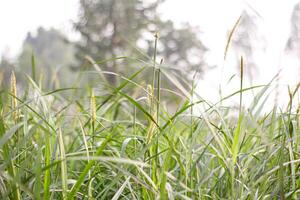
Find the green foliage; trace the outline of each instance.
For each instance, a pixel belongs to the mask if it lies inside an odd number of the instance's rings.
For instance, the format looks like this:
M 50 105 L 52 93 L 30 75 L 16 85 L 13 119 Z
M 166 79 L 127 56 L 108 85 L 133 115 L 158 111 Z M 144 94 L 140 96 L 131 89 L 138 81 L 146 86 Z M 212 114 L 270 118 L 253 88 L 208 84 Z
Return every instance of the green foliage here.
M 293 109 L 294 98 L 298 88 L 290 92 L 290 101 L 286 112 L 281 112 L 276 108 L 266 116 L 261 110 L 261 105 L 265 102 L 264 95 L 272 85 L 243 88 L 243 64 L 241 60 L 241 84 L 239 90 L 223 98 L 220 102 L 226 101 L 236 95 L 240 95 L 240 106 L 237 111 L 232 107 L 224 107 L 219 103 L 211 104 L 202 99 L 197 101 L 198 94 L 190 87 L 185 88 L 194 96 L 194 100 L 182 95 L 180 103 L 176 104 L 176 109 L 171 114 L 167 109 L 164 96 L 178 95 L 161 89 L 161 85 L 155 90 L 147 88 L 147 84 L 138 82 L 150 66 L 142 67 L 129 77 L 120 76 L 122 81 L 117 87 L 113 87 L 100 77 L 101 70 L 93 72 L 98 78 L 97 87 L 89 88 L 62 88 L 44 91 L 30 76 L 27 82 L 28 91 L 17 94 L 6 91 L 1 93 L 0 103 L 0 190 L 1 199 L 158 199 L 300 199 L 299 150 L 299 113 Z M 242 94 L 254 90 L 259 90 L 248 110 L 242 107 Z M 157 72 L 155 81 L 159 81 L 160 65 L 157 65 Z M 11 100 L 17 100 L 19 104 L 10 105 Z M 200 112 L 196 111 L 201 107 L 206 108 Z M 19 118 L 13 116 L 17 110 Z M 180 87 L 179 82 L 173 87 Z
M 143 13 L 147 15 L 146 9 L 155 10 L 158 4 L 148 2 L 147 6 L 141 1 L 129 1 L 129 6 L 122 1 L 81 1 L 81 6 L 96 5 L 85 10 L 82 20 L 97 13 L 101 16 L 94 21 L 86 21 L 91 28 L 98 28 L 93 23 L 108 25 L 112 19 L 123 21 L 121 32 L 116 32 L 116 38 L 108 40 L 108 45 L 103 50 L 108 54 L 90 54 L 97 59 L 108 58 L 95 62 L 91 56 L 85 58 L 94 69 L 89 72 L 81 73 L 76 80 L 66 87 L 43 87 L 38 74 L 47 66 L 48 71 L 53 63 L 47 57 L 57 60 L 54 54 L 47 52 L 44 40 L 50 35 L 57 38 L 50 41 L 61 41 L 56 32 L 40 30 L 37 37 L 28 36 L 27 42 L 39 52 L 34 57 L 29 50 L 23 54 L 28 66 L 27 76 L 11 76 L 11 90 L 0 90 L 0 199 L 171 199 L 300 199 L 300 135 L 299 106 L 293 102 L 300 85 L 293 90 L 289 89 L 289 103 L 285 111 L 276 107 L 266 115 L 262 110 L 272 86 L 273 79 L 268 85 L 245 88 L 243 84 L 244 74 L 244 62 L 241 58 L 240 69 L 241 73 L 239 90 L 224 97 L 216 103 L 206 102 L 194 89 L 196 85 L 185 80 L 179 70 L 171 70 L 161 62 L 157 63 L 157 56 L 169 53 L 161 51 L 160 43 L 168 43 L 170 38 L 178 42 L 176 51 L 188 56 L 187 49 L 193 44 L 177 38 L 176 34 L 180 32 L 180 37 L 189 38 L 189 34 L 185 35 L 185 31 L 170 31 L 173 26 L 171 22 L 158 21 L 169 28 L 162 29 L 160 39 L 156 33 L 154 48 L 149 44 L 148 51 L 154 54 L 153 60 L 141 53 L 135 54 L 136 49 L 125 43 L 121 42 L 126 31 L 130 31 L 127 26 L 142 27 L 147 31 L 148 26 L 139 21 Z M 129 75 L 120 71 L 109 72 L 102 70 L 111 65 L 117 68 L 121 66 L 128 67 L 128 64 L 136 64 L 135 71 Z M 257 92 L 249 109 L 243 107 L 243 95 L 247 92 Z M 237 110 L 235 106 L 224 107 L 222 103 L 237 95 L 241 96 Z M 112 5 L 127 8 L 129 12 L 114 12 L 105 10 Z M 120 49 L 138 57 L 115 57 Z M 25 80 L 22 85 L 24 89 L 17 93 L 17 84 L 21 78 Z M 140 36 L 139 27 L 137 29 L 126 38 Z M 92 78 L 94 82 L 90 85 L 81 84 L 83 80 Z M 92 52 L 98 40 L 93 41 L 91 36 L 91 45 L 88 49 Z M 107 77 L 119 77 L 114 86 Z M 119 47 L 111 51 L 109 42 L 114 42 Z M 127 15 L 133 15 L 137 21 L 128 21 Z M 166 89 L 165 84 L 172 85 L 172 89 Z M 172 61 L 180 68 L 181 62 Z M 99 35 L 104 38 L 108 37 L 104 32 Z M 48 79 L 54 79 L 50 72 Z M 232 38 L 229 38 L 227 51 Z M 176 102 L 169 102 L 175 98 Z

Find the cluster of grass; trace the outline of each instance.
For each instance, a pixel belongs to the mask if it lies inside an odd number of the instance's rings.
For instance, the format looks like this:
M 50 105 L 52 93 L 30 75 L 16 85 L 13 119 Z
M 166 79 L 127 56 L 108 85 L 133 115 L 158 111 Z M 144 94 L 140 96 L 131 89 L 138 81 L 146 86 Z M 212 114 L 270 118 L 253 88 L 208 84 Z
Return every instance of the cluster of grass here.
M 141 67 L 129 77 L 118 76 L 120 80 L 118 86 L 111 86 L 106 79 L 98 65 L 94 61 L 95 73 L 102 80 L 99 86 L 87 88 L 74 87 L 43 91 L 35 76 L 33 63 L 33 76 L 27 76 L 28 85 L 23 87 L 23 92 L 18 95 L 14 73 L 11 77 L 11 89 L 1 91 L 0 106 L 0 189 L 1 199 L 156 199 L 300 199 L 300 139 L 299 135 L 300 127 L 298 110 L 293 111 L 293 100 L 297 90 L 290 92 L 290 101 L 285 111 L 275 108 L 267 114 L 261 113 L 265 100 L 264 95 L 271 85 L 247 88 L 243 88 L 243 64 L 241 60 L 241 82 L 236 92 L 225 97 L 213 104 L 202 99 L 194 90 L 194 81 L 188 87 L 175 77 L 164 71 L 161 61 L 159 65 L 154 57 L 154 63 L 142 63 L 146 67 Z M 254 89 L 258 90 L 250 107 L 246 109 L 242 107 L 243 93 Z M 152 83 L 148 85 L 137 81 L 139 76 L 147 69 L 153 69 Z M 222 106 L 222 102 L 236 95 L 241 99 L 239 109 Z M 167 95 L 181 99 L 172 112 L 168 110 L 163 98 Z M 175 91 L 165 90 L 161 83 L 162 78 L 167 79 L 177 88 Z

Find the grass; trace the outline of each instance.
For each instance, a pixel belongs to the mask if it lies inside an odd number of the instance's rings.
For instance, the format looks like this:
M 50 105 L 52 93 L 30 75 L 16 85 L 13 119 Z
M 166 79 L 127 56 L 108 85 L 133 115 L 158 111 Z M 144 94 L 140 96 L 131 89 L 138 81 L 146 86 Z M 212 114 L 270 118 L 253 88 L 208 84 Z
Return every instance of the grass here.
M 17 93 L 17 81 L 13 73 L 11 80 L 11 89 L 1 90 L 0 109 L 0 185 L 1 199 L 183 199 L 300 199 L 300 122 L 298 105 L 293 104 L 299 86 L 294 90 L 289 90 L 290 100 L 286 110 L 276 107 L 267 114 L 262 111 L 268 91 L 272 88 L 272 81 L 269 85 L 244 88 L 243 83 L 244 66 L 241 58 L 241 73 L 239 90 L 224 97 L 215 103 L 208 102 L 201 98 L 194 89 L 196 85 L 194 80 L 190 83 L 179 80 L 174 72 L 165 68 L 162 62 L 156 63 L 156 54 L 151 62 L 139 61 L 140 67 L 129 77 L 102 71 L 98 64 L 89 57 L 86 57 L 95 69 L 92 73 L 100 78 L 95 87 L 79 87 L 76 83 L 68 88 L 57 88 L 51 91 L 45 91 L 40 83 L 36 82 L 35 66 L 33 57 L 32 75 L 27 77 L 28 81 L 22 92 Z M 240 96 L 239 108 L 221 106 L 223 102 L 232 99 L 236 94 Z M 255 90 L 252 104 L 247 108 L 243 107 L 243 94 Z M 119 78 L 119 85 L 111 86 L 106 78 L 106 74 L 114 75 Z M 162 79 L 173 85 L 173 90 L 164 88 Z M 141 79 L 150 74 L 154 74 L 149 84 Z M 120 56 L 117 60 L 133 60 Z M 173 103 L 171 112 L 167 105 Z M 156 35 L 155 47 L 158 38 Z

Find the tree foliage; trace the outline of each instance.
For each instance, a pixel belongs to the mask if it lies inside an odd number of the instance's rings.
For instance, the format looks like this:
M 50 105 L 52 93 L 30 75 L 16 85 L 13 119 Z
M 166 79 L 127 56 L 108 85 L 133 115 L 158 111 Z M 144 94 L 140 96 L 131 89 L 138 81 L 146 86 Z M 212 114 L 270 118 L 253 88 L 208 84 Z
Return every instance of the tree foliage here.
M 99 61 L 119 56 L 126 56 L 138 58 L 145 58 L 139 50 L 148 54 L 148 56 L 152 56 L 154 51 L 153 36 L 155 32 L 159 32 L 160 37 L 157 50 L 158 56 L 164 58 L 166 64 L 179 68 L 202 70 L 204 66 L 203 57 L 206 49 L 199 39 L 195 30 L 192 30 L 190 26 L 186 25 L 176 29 L 174 25 L 171 21 L 165 21 L 161 19 L 157 10 L 159 6 L 163 1 L 151 0 L 146 1 L 138 0 L 80 0 L 80 13 L 78 22 L 75 23 L 75 28 L 80 32 L 82 39 L 78 46 L 77 59 L 82 61 L 86 54 Z M 119 69 L 115 61 L 102 65 L 107 70 L 117 72 L 123 71 L 129 69 Z
M 47 30 L 41 27 L 37 31 L 36 35 L 28 33 L 26 38 L 23 43 L 23 48 L 21 53 L 18 59 L 19 63 L 19 67 L 21 71 L 26 73 L 31 74 L 32 58 L 31 60 L 32 55 L 34 56 L 36 65 L 37 75 L 42 75 L 43 82 L 48 86 L 55 84 L 58 80 L 61 82 L 66 83 L 70 80 L 72 76 L 66 76 L 70 71 L 70 66 L 76 64 L 74 53 L 74 46 L 67 40 L 66 36 L 61 33 L 57 30 L 52 28 L 52 29 Z
M 263 36 L 259 33 L 258 28 L 257 22 L 258 18 L 257 14 L 247 11 L 249 10 L 244 10 L 241 14 L 241 19 L 233 37 L 232 44 L 236 54 L 237 67 L 240 68 L 240 57 L 243 56 L 244 58 L 244 63 L 247 69 L 246 71 L 246 75 L 252 82 L 255 77 L 254 76 L 258 73 L 257 64 L 257 60 L 256 53 L 265 48 L 265 40 Z
M 300 48 L 300 11 L 300 3 L 299 3 L 295 5 L 291 18 L 291 33 L 286 46 L 286 50 L 290 52 L 295 52 L 299 58 L 300 56 L 297 52 L 299 52 Z

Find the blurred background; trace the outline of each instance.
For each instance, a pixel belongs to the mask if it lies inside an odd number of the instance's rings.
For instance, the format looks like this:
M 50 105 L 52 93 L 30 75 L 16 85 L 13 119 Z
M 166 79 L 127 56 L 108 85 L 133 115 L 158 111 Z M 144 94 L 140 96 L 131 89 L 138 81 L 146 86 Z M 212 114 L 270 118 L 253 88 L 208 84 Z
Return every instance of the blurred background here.
M 90 84 L 97 85 L 97 77 L 91 75 L 92 66 L 90 58 L 97 62 L 103 71 L 107 71 L 128 76 L 144 65 L 152 62 L 154 51 L 154 33 L 159 32 L 159 38 L 157 48 L 157 61 L 164 60 L 162 67 L 166 74 L 171 74 L 187 84 L 194 80 L 197 84 L 196 90 L 203 98 L 213 101 L 223 96 L 239 89 L 240 63 L 241 55 L 244 59 L 245 77 L 245 86 L 267 84 L 279 73 L 278 78 L 273 82 L 275 86 L 273 96 L 274 102 L 284 103 L 288 100 L 287 87 L 295 88 L 299 81 L 300 69 L 300 2 L 295 0 L 279 0 L 275 1 L 265 0 L 229 0 L 225 1 L 219 0 L 90 0 L 29 0 L 25 1 L 12 0 L 0 2 L 0 23 L 1 27 L 0 48 L 0 78 L 1 88 L 8 87 L 11 72 L 15 71 L 18 82 L 18 87 L 22 89 L 27 74 L 32 75 L 32 63 L 34 59 L 38 76 L 37 81 L 45 90 L 49 90 L 58 88 Z M 107 80 L 112 85 L 117 85 L 119 80 L 117 76 L 107 73 Z M 238 25 L 232 36 L 227 53 L 224 60 L 225 49 L 234 25 Z M 151 69 L 140 79 L 147 83 Z M 166 81 L 165 86 L 173 90 L 175 86 Z

